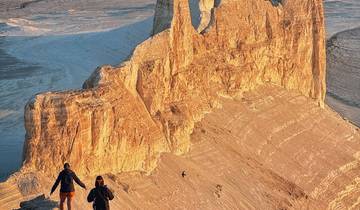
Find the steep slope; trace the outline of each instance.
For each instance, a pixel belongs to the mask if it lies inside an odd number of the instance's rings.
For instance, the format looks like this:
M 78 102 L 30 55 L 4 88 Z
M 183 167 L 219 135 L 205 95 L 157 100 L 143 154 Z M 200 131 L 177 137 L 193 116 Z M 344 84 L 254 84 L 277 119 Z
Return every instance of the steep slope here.
M 358 183 L 360 140 L 359 129 L 352 126 L 328 108 L 321 109 L 311 100 L 296 92 L 290 92 L 278 87 L 264 86 L 234 99 L 221 99 L 223 107 L 207 114 L 201 122 L 197 123 L 191 138 L 191 149 L 185 156 L 178 156 L 170 154 L 163 155 L 156 170 L 148 176 L 142 173 L 106 174 L 106 182 L 116 193 L 116 198 L 110 205 L 114 209 L 174 209 L 358 209 L 360 205 L 356 200 L 360 194 Z M 6 184 L 1 184 L 0 206 L 6 209 L 17 208 L 22 194 L 30 196 L 21 199 L 30 200 L 37 194 L 27 194 L 32 189 L 40 194 L 48 192 L 53 181 L 41 174 L 22 173 L 14 175 Z M 78 187 L 75 203 L 77 209 L 91 208 L 85 200 L 87 193 Z M 83 178 L 88 186 L 93 186 L 93 177 Z M 51 199 L 58 200 L 58 196 L 54 195 Z M 180 176 L 184 170 L 186 177 Z M 45 202 L 52 206 L 52 202 Z M 23 192 L 17 192 L 19 188 Z

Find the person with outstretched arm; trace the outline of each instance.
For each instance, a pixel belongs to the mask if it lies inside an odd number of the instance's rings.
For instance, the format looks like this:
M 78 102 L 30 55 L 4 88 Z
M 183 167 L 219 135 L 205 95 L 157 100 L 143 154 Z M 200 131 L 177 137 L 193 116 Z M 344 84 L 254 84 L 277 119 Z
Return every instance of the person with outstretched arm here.
M 86 189 L 86 187 L 84 183 L 80 181 L 80 180 L 76 175 L 70 168 L 69 162 L 64 164 L 64 169 L 59 173 L 58 177 L 53 186 L 51 190 L 50 195 L 56 190 L 57 186 L 61 183 L 60 192 L 60 210 L 64 210 L 64 203 L 67 198 L 67 204 L 68 210 L 71 210 L 71 206 L 72 200 L 75 195 L 75 190 L 73 181 L 74 181 L 83 188 Z
M 93 202 L 93 206 L 94 210 L 110 210 L 109 200 L 111 200 L 115 197 L 114 196 L 111 190 L 106 187 L 108 186 L 104 185 L 104 178 L 103 180 L 102 176 L 97 176 L 95 183 L 95 188 L 92 189 L 89 194 L 87 198 L 88 202 Z

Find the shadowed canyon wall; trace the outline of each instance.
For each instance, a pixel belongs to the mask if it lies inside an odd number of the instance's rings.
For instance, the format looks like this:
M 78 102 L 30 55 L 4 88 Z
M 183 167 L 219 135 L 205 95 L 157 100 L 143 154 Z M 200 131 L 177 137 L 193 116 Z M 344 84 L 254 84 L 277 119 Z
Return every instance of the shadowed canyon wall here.
M 236 97 L 247 91 L 265 83 L 271 83 L 300 92 L 304 95 L 313 98 L 322 106 L 326 90 L 325 79 L 325 34 L 322 0 L 302 0 L 286 1 L 278 6 L 273 6 L 270 1 L 244 0 L 200 1 L 201 21 L 198 30 L 192 26 L 189 4 L 187 0 L 158 0 L 154 21 L 154 35 L 135 49 L 131 58 L 118 67 L 104 66 L 96 70 L 85 83 L 82 90 L 75 91 L 43 93 L 38 95 L 27 104 L 25 112 L 26 135 L 23 170 L 32 169 L 54 176 L 67 160 L 79 174 L 88 175 L 134 171 L 151 172 L 156 166 L 160 154 L 166 152 L 177 154 L 184 154 L 190 149 L 190 136 L 196 123 L 215 107 L 221 107 L 219 97 Z

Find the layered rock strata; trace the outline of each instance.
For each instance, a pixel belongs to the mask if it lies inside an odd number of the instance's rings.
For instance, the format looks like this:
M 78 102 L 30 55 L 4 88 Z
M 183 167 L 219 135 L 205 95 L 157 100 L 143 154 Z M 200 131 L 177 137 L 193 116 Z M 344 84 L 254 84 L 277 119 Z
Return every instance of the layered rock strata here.
M 335 210 L 359 209 L 360 184 L 359 180 L 360 166 L 360 134 L 359 129 L 348 123 L 329 108 L 322 109 L 310 99 L 297 92 L 284 90 L 283 88 L 265 85 L 234 99 L 221 98 L 222 108 L 214 110 L 197 123 L 191 136 L 191 150 L 185 155 L 163 154 L 156 169 L 148 176 L 141 173 L 127 173 L 103 175 L 108 186 L 115 191 L 115 199 L 110 202 L 112 209 L 256 209 Z M 5 183 L 0 183 L 0 209 L 17 209 L 22 200 L 28 206 L 37 205 L 38 209 L 42 205 L 51 207 L 59 198 L 57 192 L 47 200 L 38 196 L 49 191 L 54 181 L 51 177 L 33 171 L 28 173 L 19 173 L 14 175 Z M 90 190 L 85 191 L 76 185 L 76 198 L 73 203 L 75 209 L 91 209 L 91 205 L 85 199 Z M 93 186 L 94 176 L 86 177 L 80 176 L 87 186 Z M 182 177 L 183 170 L 187 176 Z
M 100 173 L 118 173 L 128 171 L 140 171 L 149 172 L 153 170 L 161 153 L 185 154 L 190 148 L 190 137 L 195 123 L 201 120 L 205 113 L 211 112 L 214 107 L 221 107 L 219 96 L 234 97 L 265 83 L 271 83 L 300 92 L 304 95 L 312 98 L 322 105 L 325 93 L 325 52 L 323 4 L 321 0 L 301 0 L 287 1 L 277 7 L 273 6 L 270 1 L 237 1 L 225 0 L 215 3 L 212 9 L 213 17 L 204 33 L 198 33 L 192 25 L 189 4 L 186 0 L 163 1 L 159 0 L 154 25 L 154 32 L 163 31 L 138 46 L 130 59 L 118 67 L 105 66 L 97 69 L 85 83 L 82 90 L 74 91 L 45 93 L 38 95 L 26 106 L 25 117 L 27 131 L 25 145 L 23 170 L 32 169 L 54 176 L 65 161 L 70 162 L 80 175 L 94 175 Z

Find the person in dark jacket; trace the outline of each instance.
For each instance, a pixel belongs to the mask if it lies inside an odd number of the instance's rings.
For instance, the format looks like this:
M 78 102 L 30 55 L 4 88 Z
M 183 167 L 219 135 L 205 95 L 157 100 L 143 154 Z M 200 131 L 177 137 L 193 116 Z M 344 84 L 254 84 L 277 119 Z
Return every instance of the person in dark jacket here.
M 86 189 L 86 187 L 84 183 L 80 181 L 80 180 L 76 175 L 70 168 L 70 164 L 66 163 L 64 165 L 64 170 L 62 170 L 59 174 L 57 179 L 52 187 L 50 195 L 56 190 L 57 186 L 61 183 L 60 192 L 60 210 L 64 210 L 64 203 L 67 198 L 67 204 L 68 210 L 71 210 L 71 206 L 72 200 L 75 194 L 75 190 L 73 181 L 74 181 L 83 188 Z
M 89 194 L 87 198 L 88 202 L 94 202 L 93 205 L 94 210 L 110 210 L 109 201 L 110 199 L 111 201 L 114 197 L 112 192 L 108 189 L 106 185 L 104 185 L 104 180 L 101 175 L 96 178 L 95 184 L 95 188 L 92 189 Z
M 270 0 L 273 6 L 277 6 L 276 7 L 280 5 L 281 4 L 283 4 L 283 0 Z

